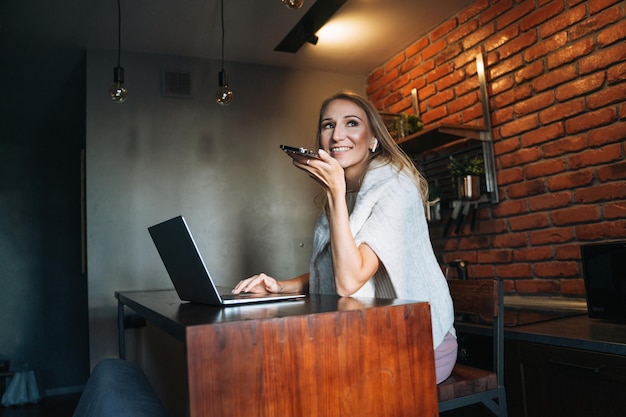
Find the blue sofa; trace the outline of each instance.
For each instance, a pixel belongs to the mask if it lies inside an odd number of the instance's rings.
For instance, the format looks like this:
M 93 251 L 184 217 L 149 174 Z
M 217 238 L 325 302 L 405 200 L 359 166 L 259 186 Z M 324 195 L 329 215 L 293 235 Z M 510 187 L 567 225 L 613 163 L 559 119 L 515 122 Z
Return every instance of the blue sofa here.
M 134 363 L 119 359 L 104 359 L 95 366 L 80 397 L 79 402 L 72 417 L 168 417 L 167 411 L 160 402 L 141 368 Z

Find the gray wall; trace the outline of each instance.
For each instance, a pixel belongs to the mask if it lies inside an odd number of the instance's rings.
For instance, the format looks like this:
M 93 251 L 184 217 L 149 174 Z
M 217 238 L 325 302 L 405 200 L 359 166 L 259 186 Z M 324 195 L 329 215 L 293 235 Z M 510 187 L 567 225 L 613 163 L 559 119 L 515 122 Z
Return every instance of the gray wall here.
M 229 285 L 258 272 L 265 272 L 279 278 L 288 278 L 307 271 L 312 231 L 319 209 L 313 201 L 320 189 L 315 182 L 293 167 L 290 159 L 279 150 L 279 143 L 314 146 L 318 110 L 323 99 L 341 89 L 351 89 L 364 94 L 365 76 L 296 70 L 226 63 L 236 100 L 228 107 L 219 107 L 214 100 L 220 63 L 190 58 L 122 53 L 129 96 L 124 104 L 113 104 L 106 94 L 117 58 L 113 51 L 89 51 L 87 55 L 87 231 L 91 365 L 102 358 L 117 355 L 116 306 L 114 296 L 115 290 L 140 290 L 173 287 L 147 232 L 147 227 L 180 214 L 186 217 L 212 275 L 220 284 Z M 191 71 L 193 99 L 161 97 L 161 74 L 163 69 Z

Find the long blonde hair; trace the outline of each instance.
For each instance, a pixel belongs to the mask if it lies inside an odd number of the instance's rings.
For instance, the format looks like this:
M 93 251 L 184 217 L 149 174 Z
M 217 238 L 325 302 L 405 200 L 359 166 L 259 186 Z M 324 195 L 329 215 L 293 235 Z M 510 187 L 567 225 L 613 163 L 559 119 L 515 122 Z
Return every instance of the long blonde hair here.
M 378 139 L 379 145 L 375 152 L 371 152 L 370 161 L 377 160 L 393 165 L 398 171 L 403 171 L 411 173 L 421 195 L 423 204 L 426 205 L 428 201 L 428 183 L 410 158 L 396 143 L 388 131 L 379 113 L 369 101 L 355 92 L 349 91 L 342 91 L 326 99 L 321 106 L 318 123 L 317 140 L 317 148 L 321 148 L 322 117 L 328 105 L 332 102 L 339 99 L 349 101 L 360 107 L 366 114 L 374 137 Z

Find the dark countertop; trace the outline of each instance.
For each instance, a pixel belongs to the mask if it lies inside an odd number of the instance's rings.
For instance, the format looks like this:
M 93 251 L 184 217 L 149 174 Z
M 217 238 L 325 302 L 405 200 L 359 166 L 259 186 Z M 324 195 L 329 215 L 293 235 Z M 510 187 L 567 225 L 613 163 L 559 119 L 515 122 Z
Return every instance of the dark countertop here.
M 626 356 L 626 324 L 588 318 L 585 300 L 576 299 L 530 297 L 514 297 L 505 297 L 505 328 L 504 334 L 505 340 L 512 340 L 593 351 Z M 477 334 L 490 335 L 490 328 L 483 325 L 463 322 L 455 322 L 456 331 Z

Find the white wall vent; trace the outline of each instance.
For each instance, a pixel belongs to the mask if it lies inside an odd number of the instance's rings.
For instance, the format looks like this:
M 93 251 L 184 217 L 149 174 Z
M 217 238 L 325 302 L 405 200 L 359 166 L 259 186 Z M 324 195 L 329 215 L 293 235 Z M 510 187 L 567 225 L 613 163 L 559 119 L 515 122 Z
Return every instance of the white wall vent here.
M 162 94 L 164 97 L 187 98 L 192 98 L 191 87 L 191 74 L 189 71 L 171 70 L 163 70 L 162 77 Z

